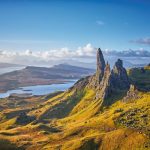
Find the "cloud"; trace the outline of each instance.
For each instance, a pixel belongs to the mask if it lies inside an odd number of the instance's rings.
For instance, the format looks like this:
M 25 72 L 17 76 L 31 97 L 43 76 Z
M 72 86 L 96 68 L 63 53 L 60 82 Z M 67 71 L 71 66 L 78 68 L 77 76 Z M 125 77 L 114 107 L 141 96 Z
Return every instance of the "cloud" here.
M 3 62 L 19 64 L 27 65 L 42 66 L 51 66 L 56 64 L 65 63 L 77 65 L 78 64 L 74 62 L 80 62 L 85 64 L 96 62 L 96 48 L 89 43 L 88 44 L 82 47 L 78 47 L 77 49 L 73 50 L 70 49 L 66 47 L 59 49 L 54 49 L 43 51 L 35 51 L 29 50 L 17 52 L 11 51 L 1 50 L 0 53 L 0 61 Z M 121 58 L 121 59 L 130 61 L 131 63 L 134 62 L 140 63 L 147 61 L 146 64 L 150 58 L 150 51 L 145 50 L 143 49 L 133 50 L 131 49 L 124 51 L 111 50 L 105 49 L 103 52 L 106 59 L 111 63 L 113 62 L 112 59 L 116 60 L 117 58 Z
M 54 49 L 46 51 L 33 51 L 29 50 L 17 52 L 1 50 L 0 53 L 0 58 L 1 62 L 15 63 L 27 65 L 38 65 L 45 64 L 52 65 L 56 63 L 58 63 L 64 60 L 76 59 L 80 59 L 94 57 L 96 52 L 96 50 L 89 42 L 88 44 L 82 47 L 79 47 L 75 50 L 71 50 L 66 47 L 59 49 Z
M 125 57 L 150 57 L 150 51 L 144 50 L 142 47 L 141 49 L 135 50 L 130 49 L 128 50 L 121 51 L 111 50 L 106 50 L 108 49 L 104 50 L 104 54 L 108 56 L 112 56 Z
M 99 20 L 97 20 L 96 23 L 100 26 L 106 25 L 105 24 L 103 21 Z
M 134 43 L 141 44 L 150 45 L 150 38 L 141 38 L 136 40 L 132 40 L 129 42 Z

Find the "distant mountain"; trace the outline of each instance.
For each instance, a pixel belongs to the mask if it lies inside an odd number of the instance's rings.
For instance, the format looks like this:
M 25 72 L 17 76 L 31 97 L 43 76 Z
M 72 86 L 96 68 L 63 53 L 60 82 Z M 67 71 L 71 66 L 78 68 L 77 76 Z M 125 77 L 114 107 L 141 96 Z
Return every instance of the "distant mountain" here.
M 43 85 L 55 83 L 63 83 L 71 79 L 77 79 L 90 75 L 94 73 L 94 69 L 90 69 L 81 67 L 78 67 L 66 64 L 59 64 L 61 65 L 56 65 L 50 68 L 45 67 L 41 67 L 27 66 L 26 68 L 19 70 L 14 71 L 0 75 L 0 92 L 5 91 L 23 86 L 38 85 Z
M 28 76 L 30 73 L 30 77 L 33 77 L 47 79 L 78 79 L 80 78 L 91 74 L 94 73 L 94 69 L 90 69 L 81 67 L 74 66 L 66 64 L 58 64 L 60 65 L 56 65 L 50 68 L 44 67 L 40 67 L 28 66 L 24 69 L 20 71 L 23 71 L 24 73 L 28 73 Z M 17 71 L 17 73 L 22 73 L 19 71 Z

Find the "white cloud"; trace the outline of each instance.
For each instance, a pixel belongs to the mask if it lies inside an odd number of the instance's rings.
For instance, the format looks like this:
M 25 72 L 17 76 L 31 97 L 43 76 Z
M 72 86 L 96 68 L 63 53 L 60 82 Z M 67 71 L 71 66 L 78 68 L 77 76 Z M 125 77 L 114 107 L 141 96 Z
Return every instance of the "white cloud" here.
M 83 47 L 79 47 L 75 50 L 71 50 L 65 47 L 65 48 L 58 49 L 54 50 L 42 51 L 33 51 L 29 50 L 17 52 L 7 51 L 0 51 L 0 61 L 2 62 L 15 63 L 27 65 L 38 65 L 42 63 L 43 64 L 47 62 L 51 62 L 52 64 L 56 62 L 57 61 L 62 61 L 67 59 L 71 59 L 85 57 L 90 57 L 95 56 L 96 49 L 89 43 Z
M 17 52 L 2 50 L 0 52 L 0 62 L 4 62 L 11 63 L 27 65 L 42 66 L 51 66 L 57 64 L 66 62 L 70 64 L 73 62 L 82 62 L 86 63 L 95 62 L 96 60 L 96 48 L 89 43 L 88 44 L 82 47 L 78 47 L 77 49 L 73 50 L 71 50 L 68 48 L 67 47 L 59 49 L 55 49 L 44 51 L 33 51 L 29 50 Z M 138 64 L 138 62 L 141 63 L 145 60 L 147 61 L 150 57 L 150 51 L 145 50 L 142 48 L 138 50 L 134 50 L 130 49 L 125 51 L 121 51 L 111 50 L 107 49 L 103 50 L 104 56 L 109 59 L 108 60 L 112 59 L 112 57 L 124 59 L 122 60 L 128 60 L 131 62 L 133 62 L 133 58 Z M 142 59 L 143 57 L 144 59 L 144 60 Z M 111 60 L 110 63 L 112 63 Z M 75 63 L 74 63 L 75 65 L 77 64 Z

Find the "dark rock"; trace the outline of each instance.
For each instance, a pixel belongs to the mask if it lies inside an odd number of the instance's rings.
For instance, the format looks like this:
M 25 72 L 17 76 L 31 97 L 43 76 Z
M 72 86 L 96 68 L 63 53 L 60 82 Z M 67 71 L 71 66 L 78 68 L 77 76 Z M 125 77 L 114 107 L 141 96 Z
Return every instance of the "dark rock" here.
M 112 70 L 111 69 L 109 63 L 105 64 L 105 61 L 101 50 L 100 47 L 97 51 L 97 69 L 95 74 L 86 78 L 80 80 L 69 90 L 72 90 L 72 88 L 78 91 L 83 91 L 85 88 L 92 89 L 96 92 L 95 97 L 96 100 L 100 100 L 102 101 L 102 105 L 104 106 L 112 104 L 117 99 L 111 99 L 112 96 L 116 97 L 115 96 L 116 93 L 121 91 L 123 94 L 123 92 L 128 90 L 130 85 L 128 77 L 126 70 L 123 66 L 123 64 L 122 60 L 118 59 L 114 66 Z
M 108 63 L 106 64 L 103 77 L 101 81 L 98 86 L 100 87 L 97 88 L 98 90 L 96 94 L 96 99 L 102 99 L 104 105 L 108 105 L 112 103 L 112 102 L 107 101 L 106 99 L 107 99 L 112 96 L 112 94 L 116 92 L 116 91 L 125 90 L 129 89 L 129 81 L 128 76 L 126 70 L 123 66 L 122 60 L 118 59 L 118 60 L 115 64 L 112 71 L 111 72 L 110 65 Z
M 100 48 L 98 48 L 97 53 L 97 64 L 96 77 L 99 84 L 102 79 L 104 74 L 105 66 L 105 62 L 102 52 Z
M 130 83 L 129 84 L 129 80 L 125 67 L 124 69 L 122 60 L 118 59 L 113 68 L 112 73 L 111 81 L 113 86 L 113 88 L 122 90 L 129 89 Z
M 110 66 L 107 62 L 105 69 L 103 78 L 100 84 L 100 88 L 99 89 L 101 94 L 100 95 L 103 100 L 107 98 L 108 96 L 112 94 L 112 86 L 110 81 L 111 79 L 111 73 Z

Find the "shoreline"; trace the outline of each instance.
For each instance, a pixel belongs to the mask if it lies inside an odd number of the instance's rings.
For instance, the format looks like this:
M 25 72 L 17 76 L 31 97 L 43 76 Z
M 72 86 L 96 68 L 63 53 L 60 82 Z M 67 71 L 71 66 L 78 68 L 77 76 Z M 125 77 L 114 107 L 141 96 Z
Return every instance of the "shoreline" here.
M 61 79 L 63 80 L 53 80 L 52 82 L 52 80 L 48 82 L 40 82 L 32 83 L 26 84 L 28 83 L 22 84 L 18 84 L 17 86 L 6 88 L 4 89 L 0 88 L 0 94 L 3 94 L 9 91 L 14 90 L 20 90 L 26 87 L 33 86 L 48 85 L 59 84 L 63 84 L 71 82 L 69 81 L 79 80 L 77 79 L 63 79 L 65 80 Z M 28 90 L 23 90 L 26 91 L 30 91 Z

